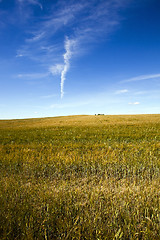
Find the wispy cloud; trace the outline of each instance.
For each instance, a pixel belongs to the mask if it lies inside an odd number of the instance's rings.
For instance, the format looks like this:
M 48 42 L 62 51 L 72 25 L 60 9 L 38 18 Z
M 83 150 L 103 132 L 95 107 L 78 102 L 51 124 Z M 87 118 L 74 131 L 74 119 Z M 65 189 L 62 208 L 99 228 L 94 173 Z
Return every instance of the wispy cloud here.
M 141 103 L 139 102 L 130 102 L 127 104 L 132 105 L 139 105 Z
M 20 4 L 26 4 L 24 5 L 28 4 L 37 5 L 42 9 L 43 9 L 42 4 L 37 0 L 18 0 L 16 1 Z
M 20 53 L 17 53 L 16 57 L 23 57 L 24 55 Z
M 121 89 L 123 90 L 118 90 L 114 93 L 117 94 L 123 94 L 128 92 L 128 90 L 126 89 Z
M 28 0 L 29 3 L 34 5 L 38 5 L 41 9 L 42 11 L 43 7 L 42 4 L 37 0 Z
M 49 95 L 41 96 L 42 99 L 49 99 L 53 98 L 57 96 L 57 94 L 53 94 Z
M 129 82 L 139 81 L 151 79 L 160 78 L 160 74 L 152 74 L 150 75 L 142 75 L 135 77 L 131 78 L 121 81 L 122 83 Z
M 151 92 L 149 91 L 138 91 L 133 94 L 138 95 L 142 95 L 149 94 Z
M 14 76 L 20 78 L 33 79 L 38 79 L 47 77 L 49 74 L 50 73 L 32 73 L 28 74 L 19 74 L 16 76 Z
M 38 26 L 34 25 L 33 31 L 31 27 L 30 32 L 31 37 L 28 39 L 26 39 L 26 41 L 31 42 L 42 40 L 45 42 L 47 39 L 47 44 L 48 46 L 48 41 L 59 31 L 63 29 L 68 28 L 70 29 L 71 33 L 74 33 L 73 26 L 77 16 L 86 6 L 86 4 L 84 3 L 72 3 L 69 0 L 67 4 L 65 3 L 67 2 L 63 1 L 62 2 L 57 4 L 57 8 L 55 11 L 55 9 L 51 4 L 51 9 L 49 13 L 45 18 L 43 17 L 42 21 Z M 62 45 L 62 41 L 58 44 Z
M 66 1 L 62 0 L 55 3 L 50 2 L 50 4 L 46 15 L 38 14 L 39 21 L 34 20 L 28 29 L 26 29 L 26 37 L 23 45 L 17 50 L 17 57 L 21 57 L 24 56 L 29 58 L 33 61 L 39 62 L 49 69 L 47 70 L 53 74 L 53 75 L 60 74 L 61 82 L 61 99 L 64 95 L 64 84 L 68 70 L 69 70 L 70 66 L 71 57 L 76 54 L 82 53 L 82 50 L 87 49 L 94 43 L 100 39 L 103 36 L 102 40 L 107 37 L 109 33 L 115 30 L 117 26 L 121 21 L 119 14 L 119 10 L 126 7 L 126 5 L 132 0 L 116 0 L 88 1 L 80 0 L 79 2 L 70 0 Z M 46 7 L 41 5 L 40 1 L 36 0 L 16 0 L 21 6 L 21 11 L 25 12 L 26 10 L 24 4 L 39 6 L 42 10 Z M 66 34 L 68 38 L 65 37 Z
M 45 33 L 43 32 L 42 32 L 38 34 L 34 34 L 33 32 L 33 37 L 32 37 L 28 39 L 26 39 L 26 42 L 34 42 L 38 41 L 42 39 Z
M 64 67 L 65 66 L 61 64 L 57 64 L 52 66 L 49 68 L 49 71 L 54 75 L 61 74 L 62 70 L 63 72 Z

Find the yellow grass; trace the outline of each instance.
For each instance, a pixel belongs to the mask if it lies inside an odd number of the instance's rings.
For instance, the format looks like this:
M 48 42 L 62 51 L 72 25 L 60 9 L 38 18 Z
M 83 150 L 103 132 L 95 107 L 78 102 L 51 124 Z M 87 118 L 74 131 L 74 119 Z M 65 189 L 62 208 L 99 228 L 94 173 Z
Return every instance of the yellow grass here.
M 1 164 L 0 185 L 0 217 L 1 221 L 0 232 L 1 239 L 156 239 L 160 239 L 160 141 L 160 115 L 133 115 L 131 116 L 76 116 L 34 119 L 0 121 L 0 137 Z

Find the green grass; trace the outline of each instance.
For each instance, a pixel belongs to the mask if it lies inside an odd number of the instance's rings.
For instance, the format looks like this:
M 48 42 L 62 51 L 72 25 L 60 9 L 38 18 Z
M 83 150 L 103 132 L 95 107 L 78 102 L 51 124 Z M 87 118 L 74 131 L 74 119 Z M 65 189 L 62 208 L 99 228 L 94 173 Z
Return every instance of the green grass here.
M 134 239 L 139 240 L 160 239 L 160 115 L 137 115 L 133 116 L 77 116 L 37 119 L 18 120 L 0 121 L 0 202 L 0 239 L 46 239 L 80 239 L 100 239 Z

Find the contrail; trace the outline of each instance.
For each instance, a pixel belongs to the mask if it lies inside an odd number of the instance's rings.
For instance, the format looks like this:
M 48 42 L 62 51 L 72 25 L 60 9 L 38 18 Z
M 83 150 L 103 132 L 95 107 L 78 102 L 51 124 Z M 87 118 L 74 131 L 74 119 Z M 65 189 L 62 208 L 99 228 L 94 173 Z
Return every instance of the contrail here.
M 75 45 L 76 41 L 72 39 L 73 40 L 68 39 L 68 36 L 65 41 L 65 49 L 66 51 L 64 55 L 63 54 L 64 60 L 64 67 L 62 71 L 61 72 L 61 98 L 63 98 L 64 94 L 64 82 L 66 78 L 67 71 L 69 70 L 70 64 L 70 60 L 73 53 L 73 49 Z
M 138 81 L 152 79 L 156 78 L 160 78 L 160 74 L 152 74 L 150 75 L 141 75 L 136 77 L 121 81 L 122 83 L 129 82 Z

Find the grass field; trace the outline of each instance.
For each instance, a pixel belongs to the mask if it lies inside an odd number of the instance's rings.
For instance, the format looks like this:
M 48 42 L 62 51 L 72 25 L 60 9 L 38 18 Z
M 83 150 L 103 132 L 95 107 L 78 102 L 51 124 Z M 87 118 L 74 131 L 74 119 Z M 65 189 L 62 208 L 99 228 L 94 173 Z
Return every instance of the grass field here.
M 160 115 L 134 115 L 132 116 L 77 116 L 36 119 L 0 121 L 0 220 L 0 239 L 26 239 L 30 240 L 35 239 L 41 240 L 56 239 L 74 239 L 85 240 L 119 239 L 160 240 Z

